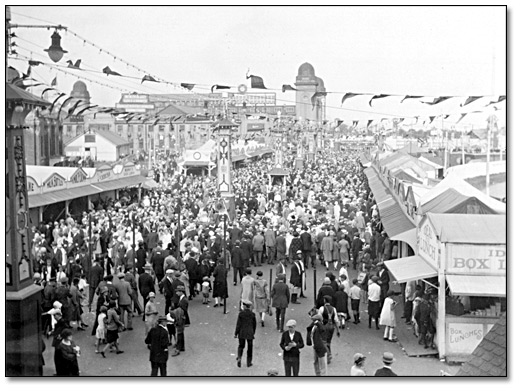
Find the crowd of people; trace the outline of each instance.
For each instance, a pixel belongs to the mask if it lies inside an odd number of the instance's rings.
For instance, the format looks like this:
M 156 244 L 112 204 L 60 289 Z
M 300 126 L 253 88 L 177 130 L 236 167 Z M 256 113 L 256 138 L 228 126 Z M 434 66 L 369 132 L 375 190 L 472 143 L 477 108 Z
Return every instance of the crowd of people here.
M 239 340 L 237 365 L 241 366 L 242 351 L 247 345 L 247 367 L 252 365 L 252 341 L 258 321 L 264 328 L 265 316 L 274 311 L 278 331 L 283 333 L 281 339 L 286 375 L 299 375 L 299 352 L 305 341 L 314 348 L 314 364 L 317 375 L 327 375 L 327 365 L 332 359 L 332 337 L 352 319 L 355 324 L 360 323 L 360 304 L 368 305 L 369 328 L 375 319 L 375 328 L 384 327 L 384 340 L 395 341 L 394 329 L 396 325 L 394 292 L 390 288 L 390 278 L 383 261 L 398 257 L 398 244 L 387 236 L 379 217 L 379 213 L 357 155 L 345 152 L 325 151 L 312 163 L 306 162 L 301 170 L 291 168 L 292 156 L 287 156 L 285 164 L 290 168 L 285 187 L 282 183 L 271 184 L 268 173 L 273 164 L 271 158 L 259 159 L 233 171 L 235 198 L 225 215 L 217 205 L 219 200 L 214 178 L 182 174 L 156 166 L 155 179 L 160 185 L 138 198 L 136 194 L 117 200 L 93 201 L 93 209 L 76 218 L 70 217 L 34 226 L 33 261 L 36 283 L 44 286 L 42 304 L 44 333 L 53 335 L 53 346 L 57 350 L 66 343 L 71 329 L 85 330 L 84 310 L 94 311 L 96 316 L 90 333 L 97 339 L 96 352 L 105 357 L 111 352 L 122 355 L 118 337 L 124 331 L 133 329 L 133 314 L 139 314 L 144 322 L 153 375 L 165 375 L 170 344 L 175 357 L 184 351 L 184 328 L 190 324 L 189 302 L 201 294 L 203 304 L 214 300 L 213 307 L 223 306 L 228 294 L 229 271 L 234 285 L 241 285 L 241 311 L 238 317 L 235 333 Z M 306 292 L 306 272 L 323 265 L 327 271 L 317 296 L 305 340 L 295 329 L 295 320 L 285 320 L 285 312 L 290 303 L 297 304 Z M 425 321 L 437 319 L 428 297 L 421 301 L 422 291 L 407 286 L 407 322 L 414 321 L 422 308 L 419 333 L 424 344 L 432 346 L 433 324 Z M 252 266 L 275 265 L 276 281 L 270 290 L 261 270 L 252 277 Z M 356 355 L 352 372 L 361 375 L 362 354 Z M 158 309 L 154 300 L 160 294 L 166 299 L 164 309 Z M 56 373 L 63 374 L 59 369 L 65 361 L 55 355 Z M 62 358 L 80 351 L 69 350 Z M 348 269 L 353 270 L 354 279 L 349 279 Z

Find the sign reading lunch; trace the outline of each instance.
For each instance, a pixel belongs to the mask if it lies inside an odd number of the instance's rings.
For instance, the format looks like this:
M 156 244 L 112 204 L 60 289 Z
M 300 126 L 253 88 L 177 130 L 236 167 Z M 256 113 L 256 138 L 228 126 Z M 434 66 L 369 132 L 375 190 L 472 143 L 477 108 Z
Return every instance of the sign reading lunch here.
M 452 244 L 447 247 L 448 258 L 447 267 L 447 273 L 475 275 L 506 275 L 506 245 L 488 245 L 468 244 L 464 245 L 458 244 Z
M 426 218 L 419 228 L 417 238 L 419 255 L 423 257 L 430 265 L 436 269 L 440 268 L 439 267 L 440 249 L 440 244 L 438 240 L 434 229 L 432 225 Z

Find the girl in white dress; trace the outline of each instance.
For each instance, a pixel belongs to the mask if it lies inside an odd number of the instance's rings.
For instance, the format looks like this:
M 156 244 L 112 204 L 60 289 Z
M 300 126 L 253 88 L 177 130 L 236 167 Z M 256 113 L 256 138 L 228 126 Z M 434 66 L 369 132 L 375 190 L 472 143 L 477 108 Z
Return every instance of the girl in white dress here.
M 106 325 L 107 311 L 107 307 L 105 306 L 101 306 L 100 310 L 100 314 L 98 316 L 98 326 L 96 330 L 96 336 L 97 340 L 95 353 L 100 353 L 99 348 L 102 343 L 102 341 L 106 339 Z
M 394 329 L 396 326 L 395 308 L 397 304 L 393 297 L 395 295 L 394 291 L 390 289 L 387 293 L 387 297 L 385 298 L 384 302 L 380 316 L 380 325 L 385 326 L 384 336 L 384 340 L 395 342 L 396 340 L 394 336 Z

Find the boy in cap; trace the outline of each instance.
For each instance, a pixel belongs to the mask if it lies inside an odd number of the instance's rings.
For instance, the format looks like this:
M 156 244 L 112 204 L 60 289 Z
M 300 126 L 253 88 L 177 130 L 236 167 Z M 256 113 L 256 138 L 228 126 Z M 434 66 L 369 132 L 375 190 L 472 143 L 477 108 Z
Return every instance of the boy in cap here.
M 296 325 L 296 321 L 292 319 L 286 323 L 288 330 L 284 332 L 281 336 L 280 346 L 283 350 L 283 357 L 285 369 L 285 376 L 295 376 L 299 376 L 300 358 L 300 351 L 298 351 L 304 347 L 304 342 L 301 333 L 295 330 Z

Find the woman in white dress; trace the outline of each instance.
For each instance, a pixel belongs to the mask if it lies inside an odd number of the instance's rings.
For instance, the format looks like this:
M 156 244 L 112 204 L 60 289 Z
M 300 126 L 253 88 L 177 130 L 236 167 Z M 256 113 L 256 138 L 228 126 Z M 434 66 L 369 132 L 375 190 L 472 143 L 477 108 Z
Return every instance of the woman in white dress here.
M 380 325 L 385 326 L 384 336 L 384 340 L 387 340 L 391 342 L 395 342 L 396 340 L 393 333 L 396 326 L 395 308 L 397 303 L 393 298 L 395 294 L 394 291 L 390 289 L 387 293 L 387 296 L 384 301 L 380 316 Z

